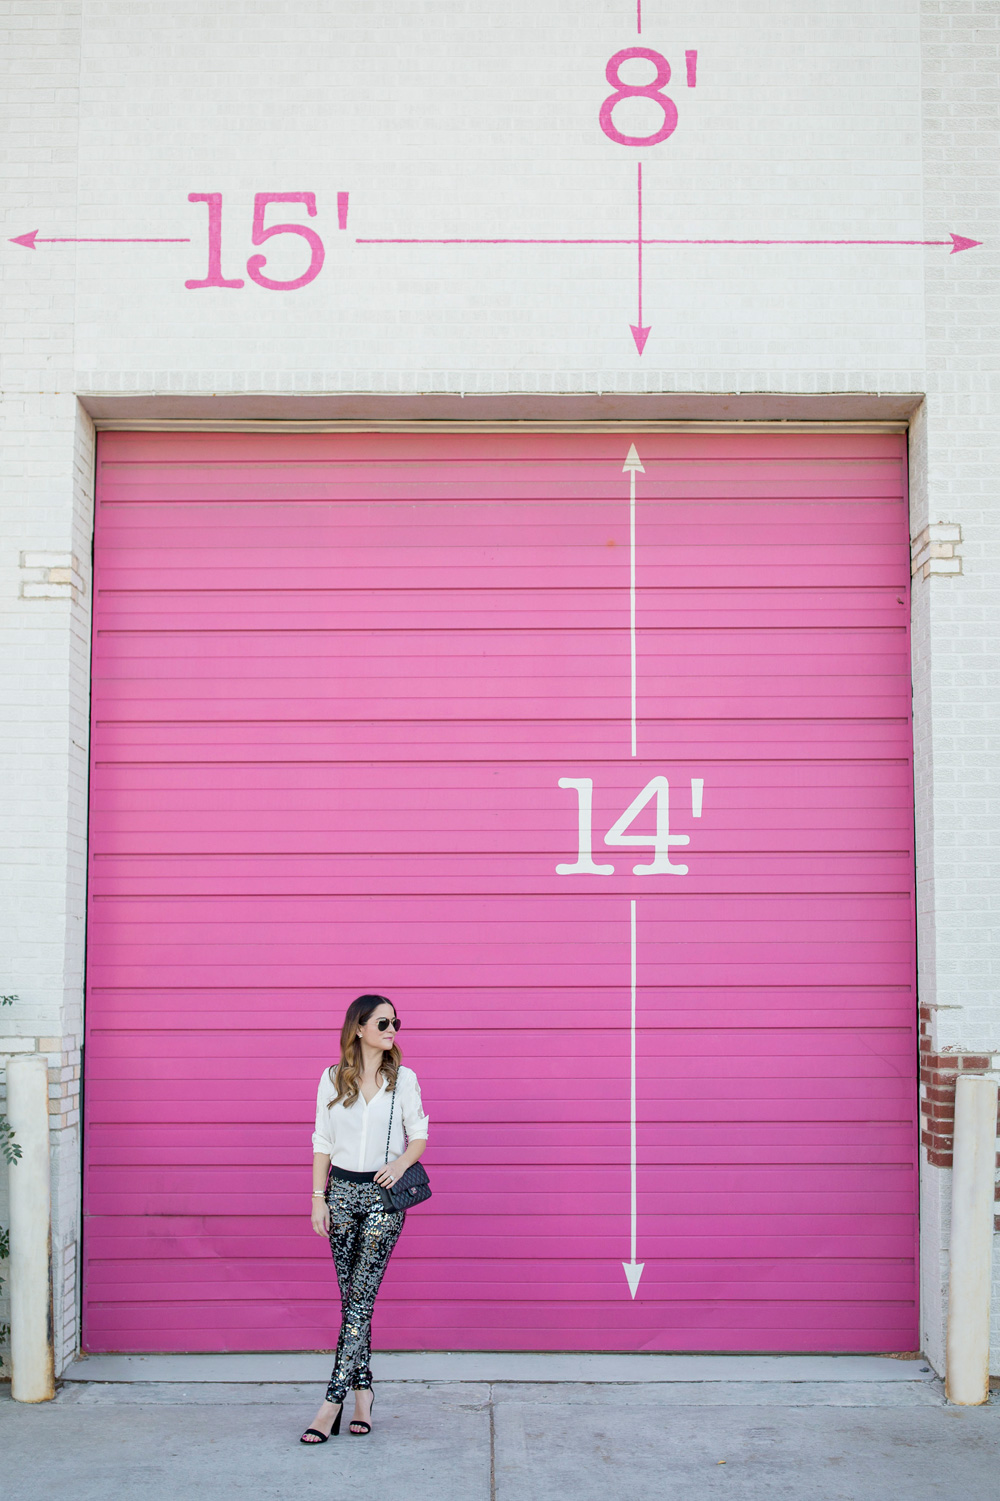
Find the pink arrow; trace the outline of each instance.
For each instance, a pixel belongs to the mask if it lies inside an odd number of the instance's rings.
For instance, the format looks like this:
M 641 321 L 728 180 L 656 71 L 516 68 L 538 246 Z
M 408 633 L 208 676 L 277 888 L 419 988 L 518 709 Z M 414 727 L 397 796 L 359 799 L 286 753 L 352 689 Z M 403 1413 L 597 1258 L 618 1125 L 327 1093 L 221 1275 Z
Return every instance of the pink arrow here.
M 943 240 L 885 239 L 765 239 L 681 238 L 646 238 L 645 245 L 651 245 L 785 246 L 886 246 L 951 247 L 951 254 L 978 246 L 984 243 L 949 232 L 949 238 Z
M 651 328 L 642 324 L 643 256 L 642 217 L 642 164 L 637 162 L 637 240 L 638 262 L 638 309 L 637 324 L 630 327 L 638 355 L 642 356 Z
M 660 245 L 779 246 L 785 245 L 806 246 L 873 246 L 950 247 L 952 254 L 984 243 L 952 233 L 944 240 L 882 239 L 795 239 L 643 238 L 643 246 Z M 354 243 L 361 245 L 521 245 L 541 246 L 584 245 L 625 246 L 638 244 L 634 237 L 543 238 L 535 237 L 453 237 L 358 237 Z
M 10 242 L 35 250 L 36 243 L 190 243 L 190 238 L 134 237 L 39 237 L 39 232 L 35 230 L 17 237 L 10 237 Z

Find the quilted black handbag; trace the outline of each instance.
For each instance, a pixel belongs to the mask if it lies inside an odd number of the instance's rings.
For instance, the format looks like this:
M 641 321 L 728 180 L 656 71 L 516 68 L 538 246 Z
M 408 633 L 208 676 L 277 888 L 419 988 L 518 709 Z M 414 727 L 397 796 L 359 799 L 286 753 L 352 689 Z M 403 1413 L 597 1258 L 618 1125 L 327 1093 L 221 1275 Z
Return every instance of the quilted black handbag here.
M 427 1173 L 419 1161 L 409 1166 L 390 1188 L 377 1185 L 384 1209 L 391 1212 L 402 1212 L 430 1198 L 432 1194 Z M 388 1163 L 389 1142 L 391 1134 L 396 1088 L 391 1094 L 390 1116 L 387 1137 L 385 1162 Z

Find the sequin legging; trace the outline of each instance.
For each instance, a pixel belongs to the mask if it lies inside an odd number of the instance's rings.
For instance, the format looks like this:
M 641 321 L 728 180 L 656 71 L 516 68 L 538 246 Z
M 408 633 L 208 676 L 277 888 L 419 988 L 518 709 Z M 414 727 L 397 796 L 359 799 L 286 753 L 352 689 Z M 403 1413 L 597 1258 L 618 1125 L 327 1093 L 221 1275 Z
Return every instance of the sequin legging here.
M 361 1183 L 330 1177 L 326 1197 L 330 1214 L 329 1237 L 342 1300 L 342 1322 L 333 1369 L 326 1396 L 329 1403 L 343 1403 L 349 1390 L 371 1389 L 372 1379 L 369 1363 L 371 1344 L 371 1323 L 376 1296 L 392 1251 L 401 1232 L 406 1214 L 384 1211 L 377 1186 L 369 1182 Z

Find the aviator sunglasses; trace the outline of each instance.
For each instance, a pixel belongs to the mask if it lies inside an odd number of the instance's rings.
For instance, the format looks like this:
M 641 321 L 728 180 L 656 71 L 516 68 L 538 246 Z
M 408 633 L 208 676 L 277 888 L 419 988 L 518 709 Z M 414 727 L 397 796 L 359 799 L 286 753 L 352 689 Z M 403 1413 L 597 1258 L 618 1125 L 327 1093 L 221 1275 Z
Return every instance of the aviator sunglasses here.
M 391 1026 L 397 1033 L 401 1028 L 401 1020 L 397 1017 L 384 1017 L 377 1020 L 377 1028 L 380 1032 L 384 1032 Z

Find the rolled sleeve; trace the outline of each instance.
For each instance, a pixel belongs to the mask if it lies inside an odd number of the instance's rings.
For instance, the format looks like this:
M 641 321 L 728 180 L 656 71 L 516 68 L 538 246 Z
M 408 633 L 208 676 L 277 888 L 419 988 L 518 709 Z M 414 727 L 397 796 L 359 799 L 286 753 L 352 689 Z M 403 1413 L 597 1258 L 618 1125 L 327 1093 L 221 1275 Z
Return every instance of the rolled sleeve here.
M 313 1152 L 332 1156 L 333 1148 L 330 1132 L 330 1119 L 329 1102 L 332 1096 L 328 1072 L 324 1070 L 318 1086 L 315 1128 L 313 1135 Z
M 429 1120 L 424 1112 L 419 1083 L 415 1074 L 411 1069 L 401 1070 L 400 1079 L 400 1103 L 406 1137 L 410 1141 L 427 1139 L 429 1130 Z

